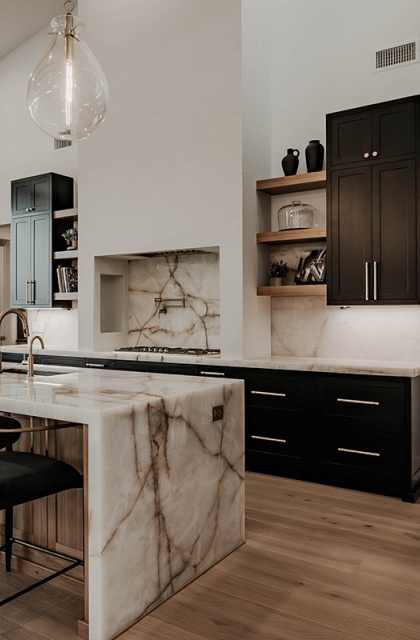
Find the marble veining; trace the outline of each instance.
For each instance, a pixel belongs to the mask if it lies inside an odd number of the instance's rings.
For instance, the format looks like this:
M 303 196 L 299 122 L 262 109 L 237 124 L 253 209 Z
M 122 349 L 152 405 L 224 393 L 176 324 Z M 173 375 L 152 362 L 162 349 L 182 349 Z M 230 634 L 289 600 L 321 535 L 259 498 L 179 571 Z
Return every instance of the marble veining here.
M 83 370 L 77 369 L 72 373 L 27 381 L 17 374 L 5 373 L 0 376 L 0 411 L 88 423 L 89 571 L 90 640 L 108 640 L 138 618 L 195 578 L 244 542 L 244 411 L 243 382 L 158 374 Z M 212 422 L 212 406 L 224 405 L 223 420 Z
M 272 298 L 272 356 L 287 356 L 365 360 L 400 361 L 410 361 L 415 362 L 420 360 L 420 342 L 419 338 L 420 316 L 420 307 L 416 305 L 388 305 L 360 307 L 354 306 L 343 308 L 339 306 L 327 306 L 325 297 L 310 296 L 298 298 Z
M 129 346 L 155 346 L 178 347 L 219 348 L 220 340 L 220 305 L 219 282 L 219 263 L 218 254 L 213 253 L 197 254 L 152 258 L 145 260 L 134 260 L 129 262 L 128 277 L 129 290 L 128 295 L 128 340 Z M 166 313 L 159 314 L 154 301 L 155 297 L 185 299 L 185 308 L 168 308 Z

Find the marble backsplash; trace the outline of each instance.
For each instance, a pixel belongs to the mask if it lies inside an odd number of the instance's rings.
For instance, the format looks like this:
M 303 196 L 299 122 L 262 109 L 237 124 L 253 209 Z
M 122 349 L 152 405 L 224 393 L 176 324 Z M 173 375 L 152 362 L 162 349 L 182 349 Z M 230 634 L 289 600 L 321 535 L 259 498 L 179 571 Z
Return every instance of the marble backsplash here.
M 325 297 L 272 298 L 272 355 L 307 357 L 320 357 L 416 361 L 420 359 L 420 305 L 392 305 L 376 307 L 366 307 L 356 306 L 345 308 L 337 306 L 327 306 Z
M 207 253 L 162 257 L 157 257 L 144 260 L 129 261 L 128 274 L 128 346 L 152 346 L 208 348 L 220 348 L 220 305 L 219 282 L 219 256 L 215 253 Z M 173 298 L 180 302 L 185 297 L 185 307 L 168 305 L 177 303 L 168 303 L 167 312 L 158 314 L 154 298 Z

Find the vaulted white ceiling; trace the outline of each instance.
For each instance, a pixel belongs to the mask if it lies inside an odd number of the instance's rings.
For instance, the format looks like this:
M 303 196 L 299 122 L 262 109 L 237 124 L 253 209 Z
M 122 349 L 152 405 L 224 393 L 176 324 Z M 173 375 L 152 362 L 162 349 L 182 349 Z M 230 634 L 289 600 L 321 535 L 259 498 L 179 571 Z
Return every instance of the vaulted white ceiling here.
M 0 58 L 8 53 L 27 39 L 49 24 L 49 23 L 54 16 L 66 13 L 63 9 L 64 0 L 0 0 Z

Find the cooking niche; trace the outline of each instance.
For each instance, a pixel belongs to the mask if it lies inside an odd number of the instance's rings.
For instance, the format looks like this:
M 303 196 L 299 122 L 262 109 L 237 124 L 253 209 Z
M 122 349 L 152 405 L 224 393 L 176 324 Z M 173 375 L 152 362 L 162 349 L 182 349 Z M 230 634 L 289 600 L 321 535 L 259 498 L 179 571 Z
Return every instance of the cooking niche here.
M 128 345 L 123 345 L 121 350 L 131 350 L 164 353 L 183 353 L 214 355 L 220 354 L 220 304 L 219 281 L 219 254 L 215 251 L 196 249 L 143 254 L 145 259 L 130 260 L 128 264 Z

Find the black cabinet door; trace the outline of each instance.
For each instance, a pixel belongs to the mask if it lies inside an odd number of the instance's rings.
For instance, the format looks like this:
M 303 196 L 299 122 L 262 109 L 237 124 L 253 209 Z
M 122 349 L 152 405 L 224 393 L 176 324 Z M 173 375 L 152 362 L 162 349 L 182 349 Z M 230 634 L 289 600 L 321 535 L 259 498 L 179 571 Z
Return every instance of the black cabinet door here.
M 417 285 L 417 261 L 416 238 L 417 234 L 416 189 L 416 160 L 383 163 L 372 167 L 372 233 L 373 287 L 372 296 L 374 300 L 386 302 L 407 301 L 418 302 Z
M 364 304 L 368 295 L 368 289 L 369 265 L 371 261 L 371 169 L 368 165 L 351 169 L 331 171 L 328 197 L 329 203 L 328 230 L 327 234 L 328 242 L 327 256 L 328 262 L 328 304 L 339 303 L 344 303 Z
M 378 160 L 416 153 L 416 111 L 415 98 L 408 102 L 396 103 L 392 103 L 372 110 L 372 133 L 371 148 L 372 158 Z
M 44 175 L 31 180 L 31 194 L 32 206 L 36 213 L 47 211 L 51 211 L 52 204 L 51 191 L 51 175 Z
M 363 111 L 347 113 L 334 116 L 330 116 L 329 122 L 330 152 L 330 165 L 342 165 L 354 162 L 359 162 L 364 160 L 367 153 L 370 158 L 371 148 L 371 114 L 367 111 Z

